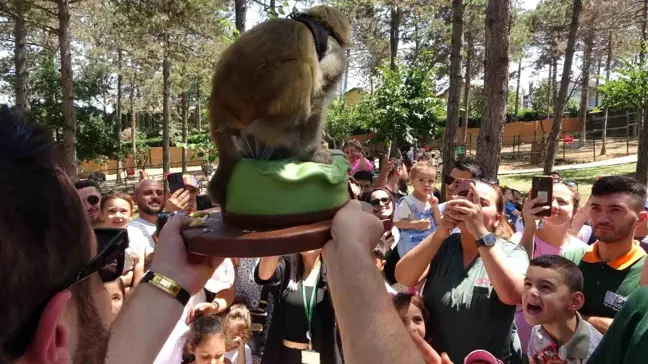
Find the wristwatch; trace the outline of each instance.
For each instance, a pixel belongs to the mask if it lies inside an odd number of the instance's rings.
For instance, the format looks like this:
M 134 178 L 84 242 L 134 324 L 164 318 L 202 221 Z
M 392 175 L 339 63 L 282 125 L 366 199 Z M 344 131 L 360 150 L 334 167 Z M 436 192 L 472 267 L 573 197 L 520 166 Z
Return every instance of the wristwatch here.
M 491 247 L 495 245 L 497 241 L 497 237 L 492 233 L 488 233 L 481 238 L 476 240 L 476 243 L 477 247 Z
M 190 293 L 183 288 L 173 280 L 166 276 L 150 271 L 144 275 L 140 283 L 147 283 L 167 293 L 178 300 L 185 307 L 190 298 Z

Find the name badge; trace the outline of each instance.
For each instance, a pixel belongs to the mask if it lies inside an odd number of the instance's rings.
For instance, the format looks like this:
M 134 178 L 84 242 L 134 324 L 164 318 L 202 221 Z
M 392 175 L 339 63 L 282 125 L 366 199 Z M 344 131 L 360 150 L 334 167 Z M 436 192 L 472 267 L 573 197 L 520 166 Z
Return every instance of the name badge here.
M 301 352 L 302 364 L 320 364 L 320 355 L 318 352 L 311 350 L 304 350 L 302 351 Z

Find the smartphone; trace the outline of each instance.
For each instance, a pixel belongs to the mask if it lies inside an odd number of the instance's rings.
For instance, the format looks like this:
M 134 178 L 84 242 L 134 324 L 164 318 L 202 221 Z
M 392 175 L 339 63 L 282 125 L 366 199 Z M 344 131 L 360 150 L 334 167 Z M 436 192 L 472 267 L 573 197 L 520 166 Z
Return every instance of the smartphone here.
M 553 199 L 553 187 L 554 179 L 550 176 L 534 176 L 532 180 L 532 192 L 531 199 L 539 198 L 542 202 L 535 205 L 534 207 L 551 206 Z M 544 216 L 546 217 L 551 216 L 551 209 L 541 211 L 536 216 Z
M 392 227 L 393 227 L 393 223 L 391 219 L 385 219 L 387 220 L 382 220 L 383 227 L 385 232 L 390 231 L 391 231 Z
M 115 244 L 123 246 L 128 246 L 129 241 L 128 238 L 128 234 L 126 229 L 105 228 L 95 228 L 94 231 L 97 243 L 97 252 L 100 253 L 106 250 L 111 244 Z M 107 282 L 112 281 L 118 278 L 123 274 L 125 265 L 125 251 L 119 255 L 110 263 L 109 263 L 99 270 L 99 275 L 103 282 Z
M 172 173 L 167 176 L 167 181 L 169 185 L 170 192 L 173 193 L 182 188 L 184 188 L 185 184 L 183 178 L 183 176 L 181 172 L 177 173 Z
M 454 190 L 456 195 L 461 197 L 465 197 L 465 198 L 469 197 L 469 193 L 471 189 L 472 188 L 470 187 L 475 185 L 475 181 L 471 179 L 456 179 L 454 183 Z
M 213 204 L 210 196 L 206 194 L 196 195 L 197 209 L 197 211 L 200 211 L 209 209 L 213 208 Z

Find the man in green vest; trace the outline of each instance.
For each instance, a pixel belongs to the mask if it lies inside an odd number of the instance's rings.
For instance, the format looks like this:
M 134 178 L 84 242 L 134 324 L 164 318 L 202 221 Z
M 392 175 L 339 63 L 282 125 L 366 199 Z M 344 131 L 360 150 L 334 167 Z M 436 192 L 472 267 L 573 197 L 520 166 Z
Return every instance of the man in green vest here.
M 638 288 L 642 269 L 646 256 L 645 252 L 634 239 L 636 227 L 647 219 L 648 214 L 644 209 L 646 198 L 646 188 L 632 178 L 621 176 L 611 176 L 598 179 L 592 187 L 590 221 L 593 226 L 594 234 L 599 239 L 590 247 L 564 252 L 564 256 L 578 264 L 584 277 L 584 287 L 585 303 L 579 313 L 599 331 L 605 334 L 617 313 L 624 305 L 628 296 Z

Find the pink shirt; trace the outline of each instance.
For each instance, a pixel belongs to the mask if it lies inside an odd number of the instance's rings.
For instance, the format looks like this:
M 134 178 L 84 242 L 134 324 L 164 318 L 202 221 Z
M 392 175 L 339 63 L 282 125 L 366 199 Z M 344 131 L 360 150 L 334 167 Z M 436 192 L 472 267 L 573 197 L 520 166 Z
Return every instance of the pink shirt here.
M 360 163 L 362 159 L 360 158 L 355 161 L 350 161 L 351 167 L 350 175 L 352 175 L 359 171 L 372 171 L 373 169 L 373 165 L 369 160 L 365 158 L 364 161 L 365 161 L 364 165 L 360 165 Z
M 560 247 L 556 247 L 543 241 L 536 236 L 534 238 L 535 245 L 533 254 L 533 258 L 545 255 L 559 255 L 566 251 L 585 246 L 586 248 L 587 244 L 579 239 L 570 235 L 568 243 Z M 524 317 L 523 309 L 521 305 L 517 305 L 515 315 L 515 323 L 518 330 L 518 334 L 522 345 L 522 351 L 526 354 L 531 335 L 532 326 L 527 323 Z M 515 233 L 510 240 L 518 245 L 523 233 Z

